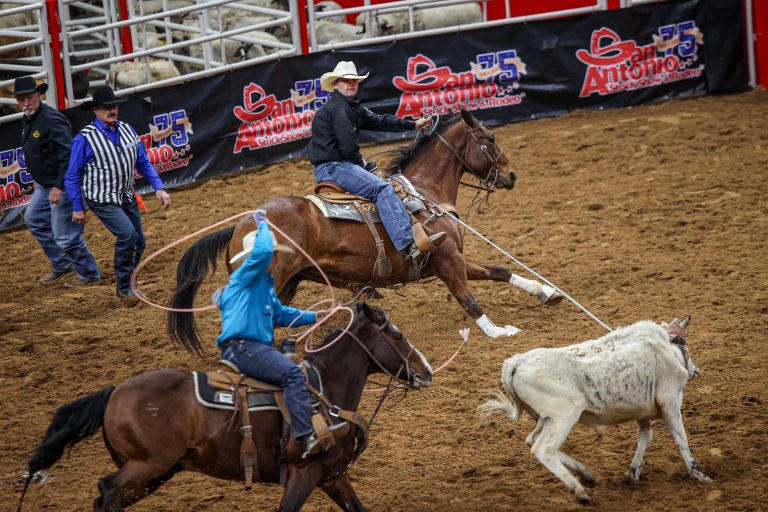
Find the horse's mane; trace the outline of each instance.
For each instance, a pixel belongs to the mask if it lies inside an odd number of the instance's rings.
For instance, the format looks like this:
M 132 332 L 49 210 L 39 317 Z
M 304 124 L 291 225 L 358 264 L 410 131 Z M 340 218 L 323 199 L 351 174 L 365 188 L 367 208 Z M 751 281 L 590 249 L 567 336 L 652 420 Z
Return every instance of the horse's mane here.
M 339 337 L 343 330 L 344 329 L 338 328 L 333 330 L 330 334 L 326 336 L 320 344 L 314 347 L 315 350 L 324 348 L 326 346 L 332 341 Z M 359 305 L 364 303 L 358 303 L 358 307 L 356 308 L 355 319 L 350 327 L 351 330 L 362 321 L 370 322 L 371 320 L 361 312 Z M 304 358 L 310 362 L 314 361 L 318 353 L 305 353 Z M 378 314 L 383 314 L 382 310 L 370 305 L 366 305 L 372 310 Z
M 397 148 L 385 153 L 390 157 L 382 168 L 385 174 L 390 175 L 402 172 L 416 156 L 420 154 L 431 140 L 436 136 L 436 133 L 442 133 L 461 119 L 461 115 L 454 115 L 447 118 L 440 118 L 438 127 L 436 132 L 426 137 L 418 137 L 410 145 Z

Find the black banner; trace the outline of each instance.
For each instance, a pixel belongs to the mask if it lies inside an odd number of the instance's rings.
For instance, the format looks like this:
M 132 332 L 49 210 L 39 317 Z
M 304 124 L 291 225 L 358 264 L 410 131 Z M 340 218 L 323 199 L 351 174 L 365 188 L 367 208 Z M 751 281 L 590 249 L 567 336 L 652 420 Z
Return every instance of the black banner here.
M 332 52 L 324 52 L 276 61 L 149 92 L 120 107 L 120 116 L 137 130 L 163 180 L 169 187 L 306 154 L 312 119 L 327 97 L 319 86 L 319 78 L 342 60 L 354 60 L 359 72 L 372 74 L 360 87 L 360 100 L 374 111 L 409 118 L 468 109 L 490 126 L 560 114 L 583 108 L 616 108 L 686 96 L 747 90 L 747 74 L 742 50 L 741 0 L 693 0 L 648 4 L 626 9 L 605 11 L 583 16 L 490 28 Z M 0 230 L 17 224 L 32 180 L 23 169 L 23 157 L 13 143 L 19 140 L 19 122 L 0 126 L 0 199 Z M 91 120 L 91 114 L 72 109 L 66 112 L 77 131 Z M 363 132 L 361 143 L 388 140 L 407 135 Z

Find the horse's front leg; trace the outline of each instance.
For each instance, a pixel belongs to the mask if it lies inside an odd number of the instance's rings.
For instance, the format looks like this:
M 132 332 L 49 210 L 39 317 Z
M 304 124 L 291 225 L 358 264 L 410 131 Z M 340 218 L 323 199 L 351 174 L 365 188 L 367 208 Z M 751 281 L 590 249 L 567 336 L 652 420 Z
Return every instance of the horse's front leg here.
M 487 336 L 495 338 L 502 336 L 513 336 L 521 330 L 508 324 L 504 327 L 496 326 L 483 311 L 469 290 L 464 256 L 456 249 L 452 251 L 442 251 L 439 258 L 434 258 L 434 266 L 436 274 L 444 281 L 453 295 L 469 315 L 474 319 L 476 323 Z
M 285 489 L 284 495 L 279 507 L 279 512 L 295 512 L 299 511 L 314 489 L 318 484 L 322 478 L 324 470 L 320 463 L 315 462 L 299 468 L 293 468 L 289 469 L 289 474 Z
M 338 478 L 324 482 L 321 486 L 331 499 L 339 505 L 341 509 L 345 511 L 366 512 L 367 510 L 356 495 L 348 475 L 344 475 Z
M 489 280 L 508 283 L 538 298 L 541 304 L 552 306 L 560 303 L 564 296 L 554 288 L 545 284 L 533 280 L 527 279 L 512 273 L 503 267 L 487 263 L 482 263 L 465 259 L 467 276 L 468 280 Z

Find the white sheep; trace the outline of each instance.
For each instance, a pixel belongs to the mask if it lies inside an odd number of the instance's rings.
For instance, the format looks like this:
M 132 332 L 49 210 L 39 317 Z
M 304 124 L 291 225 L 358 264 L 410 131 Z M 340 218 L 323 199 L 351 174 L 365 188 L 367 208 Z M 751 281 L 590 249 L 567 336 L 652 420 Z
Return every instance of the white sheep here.
M 125 89 L 148 83 L 147 76 L 146 63 L 142 61 L 134 62 L 127 61 L 114 64 L 109 68 L 106 79 L 106 83 L 115 90 Z M 149 64 L 149 82 L 155 82 L 166 79 L 180 76 L 180 72 L 170 61 L 163 59 L 150 59 Z
M 367 36 L 359 26 L 346 23 L 341 23 L 329 21 L 325 19 L 321 19 L 316 22 L 316 31 L 318 44 L 330 44 L 348 41 L 360 40 Z
M 419 31 L 482 22 L 482 11 L 479 5 L 475 3 L 467 3 L 424 9 L 414 9 L 413 14 L 414 31 Z M 410 32 L 408 11 L 391 12 L 382 14 L 372 11 L 373 19 L 371 25 L 371 32 L 369 37 L 385 36 Z M 362 13 L 356 17 L 356 24 L 365 27 L 366 13 Z
M 316 2 L 314 7 L 316 12 L 325 12 L 338 10 L 342 9 L 342 6 L 336 2 L 331 0 L 322 0 L 321 2 Z M 321 21 L 326 21 L 338 23 L 346 23 L 346 15 L 341 14 L 336 16 L 324 17 L 319 20 Z
M 23 27 L 34 26 L 38 26 L 38 18 L 37 11 L 27 11 L 9 15 L 6 14 L 0 15 L 0 28 L 7 29 L 19 30 Z M 5 59 L 13 59 L 34 56 L 37 50 L 36 46 L 30 46 L 8 51 L 2 51 L 0 48 L 0 58 Z M 18 43 L 24 41 L 25 39 L 13 36 L 0 36 L 0 47 Z M 0 3 L 0 14 L 3 10 L 20 7 L 20 4 L 7 3 Z

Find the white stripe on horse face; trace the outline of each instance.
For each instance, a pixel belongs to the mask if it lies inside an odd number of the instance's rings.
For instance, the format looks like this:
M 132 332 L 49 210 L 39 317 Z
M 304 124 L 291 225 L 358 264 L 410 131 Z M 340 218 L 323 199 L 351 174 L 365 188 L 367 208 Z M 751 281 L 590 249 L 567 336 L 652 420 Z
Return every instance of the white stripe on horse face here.
M 427 369 L 430 375 L 433 375 L 433 371 L 431 366 L 425 357 L 421 352 L 421 351 L 414 347 L 414 351 L 417 353 L 426 369 Z
M 429 372 L 430 375 L 432 375 L 433 371 L 431 366 L 423 354 L 409 341 L 402 334 L 399 328 L 392 322 L 388 320 L 390 328 L 399 333 L 404 338 L 402 338 L 412 349 L 412 350 L 416 352 L 421 360 L 424 366 Z

